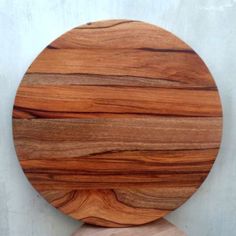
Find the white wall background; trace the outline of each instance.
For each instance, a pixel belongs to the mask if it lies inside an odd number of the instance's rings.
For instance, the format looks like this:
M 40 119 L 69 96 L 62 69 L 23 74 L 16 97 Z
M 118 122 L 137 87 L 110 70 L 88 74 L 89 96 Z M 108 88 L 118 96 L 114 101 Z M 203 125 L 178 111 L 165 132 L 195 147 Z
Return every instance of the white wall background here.
M 196 50 L 206 63 L 211 71 L 219 87 L 224 113 L 224 130 L 222 147 L 212 171 L 206 181 L 195 195 L 185 204 L 166 218 L 184 230 L 191 236 L 221 236 L 236 235 L 236 100 L 236 0 L 117 0 L 0 0 L 0 236 L 68 236 L 81 224 L 59 213 L 45 202 L 32 188 L 24 176 L 17 160 L 12 139 L 11 115 L 14 98 L 18 84 L 27 68 L 40 51 L 53 40 L 66 31 L 74 27 L 90 21 L 115 18 L 137 19 L 159 25 L 174 33 L 185 41 Z

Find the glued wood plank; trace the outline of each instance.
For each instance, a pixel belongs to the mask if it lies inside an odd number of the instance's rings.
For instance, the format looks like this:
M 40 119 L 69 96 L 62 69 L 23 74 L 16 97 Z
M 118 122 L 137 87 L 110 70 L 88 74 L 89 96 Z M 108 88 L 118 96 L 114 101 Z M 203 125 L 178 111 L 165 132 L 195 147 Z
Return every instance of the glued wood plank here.
M 22 110 L 29 109 L 43 111 L 48 111 L 68 113 L 77 113 L 78 111 L 81 113 L 120 113 L 124 114 L 128 113 L 155 114 L 173 116 L 221 116 L 221 112 L 219 109 L 219 99 L 217 91 L 195 90 L 160 88 L 124 87 L 102 86 L 76 86 L 72 85 L 56 86 L 41 85 L 35 86 L 23 86 L 18 91 L 18 95 L 15 101 L 15 108 L 19 107 Z
M 160 78 L 183 82 L 186 80 L 203 80 L 206 84 L 211 78 L 206 67 L 202 64 L 200 59 L 197 54 L 193 53 L 179 51 L 161 52 L 163 51 L 144 49 L 107 49 L 105 50 L 100 48 L 96 49 L 84 48 L 86 49 L 63 49 L 55 50 L 46 48 L 33 63 L 29 68 L 28 73 L 76 74 L 82 73 L 83 74 L 94 74 L 124 76 L 131 76 L 153 78 Z

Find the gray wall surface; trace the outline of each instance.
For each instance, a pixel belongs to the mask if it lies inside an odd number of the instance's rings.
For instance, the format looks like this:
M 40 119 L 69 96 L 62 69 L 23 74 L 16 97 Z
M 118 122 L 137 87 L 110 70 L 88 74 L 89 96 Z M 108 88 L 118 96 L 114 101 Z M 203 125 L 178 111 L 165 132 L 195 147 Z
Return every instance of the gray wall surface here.
M 141 20 L 158 25 L 174 33 L 190 45 L 202 58 L 208 66 L 218 85 L 223 105 L 224 119 L 224 130 L 221 150 L 213 168 L 208 178 L 194 196 L 176 211 L 168 215 L 167 219 L 172 222 L 192 236 L 221 236 L 236 235 L 236 99 L 236 0 L 115 0 L 6 0 L 0 0 L 0 236 L 69 236 L 80 224 L 55 210 L 39 196 L 26 179 L 18 163 L 12 138 L 11 116 L 15 93 L 24 73 L 33 60 L 46 45 L 66 31 L 76 26 L 92 21 L 107 19 L 132 19 Z

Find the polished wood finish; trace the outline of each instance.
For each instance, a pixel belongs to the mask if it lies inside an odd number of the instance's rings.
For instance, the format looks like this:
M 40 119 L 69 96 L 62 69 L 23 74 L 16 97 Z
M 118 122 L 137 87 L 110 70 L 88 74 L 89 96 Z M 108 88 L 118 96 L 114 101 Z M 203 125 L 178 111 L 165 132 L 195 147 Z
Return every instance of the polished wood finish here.
M 93 226 L 85 224 L 76 231 L 72 236 L 188 236 L 184 232 L 166 220 L 162 219 L 159 220 L 152 223 L 146 224 L 142 226 L 125 228 L 106 228 Z
M 17 93 L 13 114 L 13 127 L 16 150 L 23 169 L 32 184 L 51 204 L 68 215 L 92 224 L 114 227 L 121 227 L 148 223 L 165 215 L 179 206 L 192 195 L 207 176 L 217 155 L 220 144 L 222 127 L 222 112 L 217 88 L 207 68 L 197 54 L 188 46 L 170 33 L 158 27 L 135 21 L 123 21 L 118 20 L 93 23 L 77 28 L 65 34 L 51 44 L 40 54 L 27 71 Z

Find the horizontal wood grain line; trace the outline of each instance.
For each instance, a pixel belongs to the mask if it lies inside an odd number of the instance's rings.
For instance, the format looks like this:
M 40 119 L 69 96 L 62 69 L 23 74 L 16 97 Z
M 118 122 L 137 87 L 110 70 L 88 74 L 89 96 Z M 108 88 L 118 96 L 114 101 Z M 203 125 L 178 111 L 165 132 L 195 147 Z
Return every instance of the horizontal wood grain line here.
M 151 174 L 157 172 L 161 173 L 161 172 L 165 171 L 165 173 L 174 172 L 178 173 L 189 172 L 203 172 L 210 169 L 218 152 L 218 149 L 209 149 L 207 150 L 191 150 L 155 151 L 127 151 L 111 153 L 111 152 L 91 155 L 89 156 L 76 157 L 68 159 L 67 157 L 62 158 L 62 157 L 55 159 L 49 156 L 46 156 L 42 158 L 35 159 L 31 159 L 31 157 L 27 157 L 20 158 L 21 164 L 25 171 L 26 172 L 66 174 L 64 173 L 73 174 L 85 174 L 98 175 L 125 174 L 125 175 L 142 173 L 146 171 Z
M 151 52 L 157 52 L 174 53 L 185 53 L 196 54 L 196 52 L 192 50 L 188 49 L 179 49 L 163 48 L 151 48 L 145 47 L 142 47 L 138 48 L 133 48 L 136 50 L 141 50 Z M 50 45 L 45 48 L 55 50 L 61 49 L 54 46 Z M 72 49 L 71 47 L 70 49 Z
M 153 174 L 149 176 L 147 174 L 143 175 L 137 175 L 119 176 L 119 179 L 117 175 L 109 176 L 102 176 L 80 175 L 59 175 L 53 174 L 39 173 L 35 174 L 30 172 L 29 173 L 25 172 L 30 181 L 35 187 L 41 191 L 50 190 L 60 190 L 83 189 L 105 189 L 128 188 L 134 188 L 138 186 L 142 189 L 142 188 L 157 187 L 187 187 L 185 186 L 193 187 L 198 187 L 203 181 L 207 177 L 208 172 L 187 173 L 183 173 L 159 174 Z
M 208 162 L 213 160 L 217 154 L 219 149 L 217 148 L 209 148 L 207 149 L 196 149 L 192 150 L 190 149 L 184 150 L 178 149 L 180 150 L 144 150 L 122 151 L 108 151 L 100 153 L 95 153 L 85 156 L 77 156 L 68 158 L 61 156 L 55 159 L 58 161 L 72 161 L 72 162 L 76 161 L 82 165 L 86 163 L 90 166 L 96 164 L 96 161 L 99 160 L 99 162 L 106 164 L 111 163 L 124 164 L 128 164 L 135 163 L 135 165 L 142 165 L 140 166 L 160 164 L 166 165 L 174 163 L 177 164 L 179 163 L 183 165 L 186 163 L 187 165 L 191 164 L 195 164 L 204 162 Z M 42 158 L 36 158 L 32 159 L 29 155 L 25 157 L 21 157 L 19 160 L 23 161 L 36 160 L 40 161 L 41 160 L 48 160 L 53 161 L 55 160 L 53 156 L 46 156 Z
M 54 86 L 41 85 L 37 86 L 21 86 L 18 91 L 15 102 L 16 107 L 27 109 L 33 109 L 45 111 L 66 112 L 77 112 L 81 113 L 92 112 L 98 113 L 102 112 L 113 113 L 138 113 L 159 114 L 164 115 L 168 114 L 183 116 L 220 116 L 222 115 L 219 96 L 217 91 L 194 90 L 182 89 L 181 90 L 164 88 L 143 88 L 121 87 L 83 86 Z
M 54 48 L 99 48 L 135 48 L 139 47 L 156 48 L 166 48 L 187 50 L 191 50 L 191 48 L 175 36 L 164 30 L 160 28 L 153 25 L 148 24 L 144 24 L 138 21 L 120 20 L 116 21 L 110 20 L 112 21 L 90 23 L 81 27 L 76 28 L 71 31 L 67 32 L 67 34 L 63 35 L 52 43 L 50 46 Z
M 145 114 L 139 113 L 116 113 L 98 112 L 100 113 L 94 112 L 89 112 L 83 113 L 75 112 L 53 111 L 47 111 L 32 109 L 27 109 L 14 106 L 13 113 L 13 118 L 16 119 L 62 119 L 80 118 L 84 119 L 93 118 L 149 118 L 153 118 L 158 116 L 161 117 L 193 117 L 191 118 L 197 117 L 202 118 L 206 116 L 194 116 L 186 115 L 188 116 L 181 115 L 177 115 L 173 116 L 172 114 L 157 114 L 159 115 L 146 113 Z M 216 117 L 222 117 L 220 116 L 213 116 Z
M 140 161 L 139 158 L 145 159 L 145 156 L 142 156 L 143 152 L 141 152 L 132 160 L 123 159 L 125 158 L 124 153 L 119 153 L 115 155 L 110 154 L 103 155 L 105 154 L 95 155 L 94 154 L 94 158 L 87 158 L 83 157 L 73 158 L 68 160 L 68 158 L 50 159 L 50 157 L 42 159 L 20 159 L 22 167 L 24 168 L 25 172 L 50 173 L 63 174 L 68 173 L 68 175 L 82 174 L 89 175 L 117 175 L 144 174 L 147 172 L 151 174 L 162 173 L 167 173 L 171 172 L 178 173 L 183 173 L 202 172 L 209 171 L 215 159 L 217 152 L 211 153 L 204 155 L 202 154 L 201 150 L 196 150 L 194 154 L 197 155 L 203 155 L 195 158 L 191 153 L 189 158 L 194 158 L 190 161 L 185 158 L 174 159 L 170 157 L 164 155 L 159 157 L 152 156 L 153 160 L 149 161 L 147 156 L 145 161 Z M 121 159 L 118 161 L 114 160 L 109 156 L 115 157 Z M 138 151 L 133 151 L 135 152 L 131 154 L 135 155 Z M 150 150 L 150 155 L 153 155 Z
M 204 174 L 208 174 L 214 161 L 209 162 L 204 165 L 199 165 L 195 167 L 191 166 L 184 165 L 179 167 L 178 166 L 166 166 L 158 169 L 156 166 L 156 170 L 152 170 L 148 169 L 143 171 L 138 171 L 134 170 L 128 171 L 117 170 L 113 171 L 104 170 L 96 171 L 97 170 L 89 171 L 85 171 L 81 169 L 71 170 L 56 169 L 50 168 L 41 168 L 29 167 L 29 163 L 25 164 L 27 161 L 23 161 L 22 167 L 25 173 L 30 174 L 43 175 L 47 175 L 53 179 L 62 177 L 67 176 L 73 178 L 77 177 L 78 178 L 91 177 L 91 181 L 84 181 L 89 182 L 98 178 L 99 180 L 103 179 L 103 182 L 111 182 L 109 181 L 105 181 L 104 178 L 117 178 L 117 181 L 125 182 L 125 179 L 134 178 L 140 178 L 142 182 L 143 177 L 146 179 L 150 178 L 150 179 L 154 178 L 158 175 L 166 175 L 176 174 L 174 175 L 183 174 L 190 175 L 194 173 Z M 40 161 L 29 161 L 33 164 L 38 164 Z M 51 163 L 46 161 L 39 164 L 46 164 Z M 72 164 L 72 163 L 65 162 L 65 164 Z M 27 165 L 27 169 L 23 167 Z M 119 175 L 123 175 L 122 179 Z M 147 174 L 149 177 L 145 177 Z M 79 163 L 74 163 L 75 165 Z M 135 181 L 138 183 L 140 181 Z
M 184 173 L 186 174 L 196 172 L 203 173 L 209 170 L 214 162 L 215 158 L 212 157 L 212 160 L 198 163 L 186 164 L 187 163 L 182 164 L 178 164 L 174 163 L 170 164 L 161 164 L 163 165 L 152 164 L 155 166 L 147 165 L 148 164 L 142 166 L 138 165 L 133 165 L 138 168 L 134 170 L 134 167 L 130 168 L 131 164 L 124 163 L 123 165 L 115 162 L 111 162 L 107 163 L 101 162 L 105 166 L 96 168 L 96 165 L 90 165 L 86 163 L 81 163 L 81 161 L 73 160 L 75 161 L 70 161 L 64 160 L 64 165 L 74 165 L 69 168 L 63 168 L 63 164 L 62 160 L 59 161 L 54 159 L 52 160 L 44 160 L 46 161 L 38 160 L 22 160 L 21 163 L 23 168 L 25 172 L 30 173 L 47 173 L 61 175 L 67 174 L 70 175 L 77 175 L 75 174 L 84 175 L 94 175 L 103 176 L 110 175 L 108 176 L 123 175 L 139 175 L 151 174 L 149 175 L 155 174 Z M 58 161 L 59 163 L 53 166 L 53 161 Z M 117 166 L 112 168 L 112 164 Z M 83 169 L 85 166 L 88 170 Z M 100 159 L 95 160 L 100 162 Z M 120 168 L 123 167 L 123 169 Z
M 177 80 L 165 78 L 150 78 L 124 75 L 120 76 L 109 75 L 89 74 L 64 74 L 34 73 L 26 73 L 22 81 L 21 86 L 55 85 L 66 85 L 74 86 L 78 85 L 83 86 L 81 85 L 101 86 L 105 86 L 140 87 L 145 87 L 170 88 L 187 89 L 213 90 L 217 89 L 215 84 L 213 80 L 197 80 L 199 79 L 191 80 L 183 80 L 185 79 Z
M 93 74 L 110 75 L 123 76 L 121 75 L 155 78 L 179 79 L 180 80 L 199 80 L 208 81 L 212 79 L 207 68 L 201 60 L 196 54 L 182 53 L 177 53 L 153 52 L 134 49 L 105 49 L 63 49 L 57 50 L 45 49 L 32 64 L 28 70 L 28 73 L 60 73 L 65 74 L 78 73 Z
M 63 157 L 71 157 L 88 155 L 110 151 L 143 150 L 159 150 L 194 149 L 219 148 L 221 136 L 221 118 L 178 118 L 157 117 L 148 119 L 142 118 L 128 118 L 116 119 L 112 118 L 82 119 L 34 119 L 30 120 L 24 119 L 13 119 L 13 128 L 16 147 L 19 156 L 26 156 L 33 159 L 48 156 L 56 158 Z
M 99 158 L 96 160 L 96 164 L 92 163 L 88 163 L 89 159 L 86 164 L 80 161 L 81 160 L 73 161 L 61 160 L 54 164 L 55 160 L 21 160 L 21 164 L 23 168 L 25 173 L 30 174 L 34 174 L 38 176 L 43 175 L 48 175 L 52 179 L 59 178 L 63 176 L 67 176 L 74 180 L 76 178 L 81 179 L 91 176 L 86 182 L 97 181 L 103 179 L 103 182 L 108 182 L 113 181 L 114 177 L 118 182 L 124 182 L 128 179 L 132 178 L 134 182 L 135 181 L 139 182 L 141 179 L 150 179 L 155 178 L 159 175 L 167 176 L 171 174 L 175 174 L 176 175 L 181 174 L 192 175 L 193 173 L 204 174 L 208 173 L 214 161 L 215 157 L 216 156 L 212 156 L 210 161 L 205 161 L 198 163 L 185 163 L 182 165 L 178 163 L 174 163 L 160 164 L 153 163 L 152 166 L 145 164 L 141 165 L 134 162 L 130 164 L 124 163 L 123 165 L 119 163 L 114 162 L 104 163 L 104 161 L 100 161 Z M 137 177 L 140 180 L 137 181 Z M 105 179 L 109 178 L 109 180 Z
M 75 156 L 80 156 L 103 153 L 107 151 L 114 151 L 121 150 L 125 151 L 140 150 L 147 150 L 145 149 L 154 150 L 177 150 L 185 148 L 186 150 L 191 149 L 201 150 L 202 149 L 214 147 L 215 148 L 219 148 L 219 142 L 210 143 L 208 142 L 204 143 L 196 142 L 197 143 L 192 142 L 186 143 L 188 144 L 171 142 L 156 144 L 158 143 L 150 144 L 139 142 L 135 142 L 126 144 L 125 142 L 101 142 L 93 141 L 95 142 L 77 141 L 55 141 L 49 142 L 41 140 L 30 140 L 23 137 L 17 140 L 15 145 L 17 150 L 18 155 L 26 155 L 22 159 L 28 158 L 29 159 L 38 159 L 45 158 L 48 156 L 53 159 L 61 158 L 67 156 L 68 159 Z M 38 147 L 41 145 L 41 148 Z M 63 149 L 63 145 L 65 146 Z
M 196 54 L 196 52 L 192 50 L 184 49 L 176 49 L 166 48 L 164 49 L 156 48 L 140 47 L 142 48 L 137 48 L 137 50 L 141 50 L 151 52 L 159 52 L 174 53 L 185 53 Z
M 47 180 L 44 187 L 44 180 L 40 179 L 36 179 L 32 177 L 34 176 L 26 173 L 26 176 L 37 191 L 41 192 L 50 191 L 65 191 L 63 190 L 69 191 L 76 190 L 96 190 L 119 189 L 133 189 L 137 187 L 137 185 L 140 189 L 167 188 L 171 187 L 176 189 L 183 188 L 194 188 L 195 190 L 199 188 L 199 187 L 206 178 L 208 174 L 205 174 L 197 179 L 191 179 L 190 181 L 162 182 L 159 181 L 155 182 L 141 182 L 137 183 L 131 182 L 120 183 L 116 182 L 105 183 L 101 182 L 100 183 L 88 182 L 81 182 L 79 183 L 73 182 L 68 183 L 67 181 L 60 181 L 60 182 L 52 180 Z M 186 179 L 189 176 L 185 176 Z M 59 185 L 60 183 L 60 186 L 56 186 Z M 194 192 L 193 190 L 192 195 Z
M 133 170 L 127 171 L 119 170 L 115 169 L 114 171 L 104 170 L 90 170 L 86 171 L 79 168 L 76 168 L 68 170 L 63 170 L 62 168 L 58 169 L 53 169 L 50 161 L 40 162 L 40 164 L 48 164 L 52 167 L 44 168 L 46 167 L 35 167 L 31 165 L 35 164 L 39 164 L 39 161 L 22 161 L 22 167 L 25 173 L 29 173 L 33 174 L 40 175 L 48 174 L 53 180 L 55 176 L 67 176 L 73 178 L 76 176 L 79 178 L 91 176 L 91 181 L 96 179 L 105 178 L 116 178 L 120 181 L 120 175 L 127 176 L 123 179 L 136 176 L 141 178 L 146 175 L 150 177 L 159 175 L 182 174 L 191 175 L 192 173 L 207 174 L 213 165 L 214 161 L 194 166 L 187 165 L 179 166 L 181 165 L 171 166 L 163 166 L 162 168 L 158 167 L 150 169 L 145 166 L 145 170 Z M 79 163 L 64 162 L 68 165 L 72 164 L 79 165 Z M 102 181 L 105 182 L 111 182 L 109 181 Z M 31 162 L 30 163 L 25 162 Z

